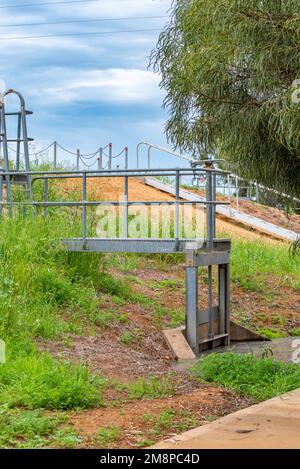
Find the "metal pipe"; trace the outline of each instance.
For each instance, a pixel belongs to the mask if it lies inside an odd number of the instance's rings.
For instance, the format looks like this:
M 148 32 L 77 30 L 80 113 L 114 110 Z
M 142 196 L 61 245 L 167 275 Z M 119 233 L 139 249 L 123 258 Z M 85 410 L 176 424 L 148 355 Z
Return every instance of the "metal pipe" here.
M 103 150 L 101 147 L 99 150 L 98 166 L 98 170 L 101 171 L 103 168 Z
M 180 193 L 180 171 L 176 170 L 175 190 L 175 196 L 176 200 L 175 205 L 175 216 L 174 231 L 174 235 L 175 239 L 179 240 L 180 230 L 180 207 L 179 203 Z
M 128 161 L 129 151 L 128 147 L 125 147 L 125 169 L 128 169 Z
M 57 143 L 58 142 L 54 141 L 53 148 L 53 165 L 56 170 L 57 167 Z
M 124 179 L 124 237 L 127 238 L 128 238 L 128 205 L 129 185 L 129 181 L 128 176 L 125 176 Z
M 21 116 L 22 115 L 18 114 L 18 118 L 17 133 L 17 139 L 16 156 L 16 170 L 19 171 L 20 169 L 20 148 L 21 130 Z
M 76 167 L 77 171 L 79 171 L 80 161 L 80 149 L 77 149 L 77 163 Z
M 85 243 L 87 231 L 87 199 L 87 177 L 85 171 L 82 176 L 82 237 Z
M 48 192 L 48 178 L 45 178 L 44 181 L 44 198 L 45 202 L 48 202 L 49 195 Z M 46 204 L 44 211 L 45 217 L 47 217 L 48 213 L 48 207 Z
M 110 171 L 112 168 L 112 143 L 109 143 L 109 158 L 108 167 Z

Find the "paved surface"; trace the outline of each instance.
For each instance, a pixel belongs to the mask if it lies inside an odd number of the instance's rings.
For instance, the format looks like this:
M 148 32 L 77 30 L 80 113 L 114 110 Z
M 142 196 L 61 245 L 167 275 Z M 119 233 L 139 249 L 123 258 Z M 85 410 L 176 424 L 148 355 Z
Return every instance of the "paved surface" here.
M 237 412 L 195 429 L 156 444 L 153 448 L 162 449 L 266 449 L 300 449 L 300 389 Z
M 293 354 L 295 354 L 298 348 L 300 351 L 300 337 L 285 337 L 287 338 L 276 339 L 269 341 L 254 341 L 244 342 L 233 344 L 230 348 L 222 347 L 217 348 L 214 352 L 217 353 L 223 353 L 227 351 L 234 351 L 237 353 L 252 353 L 259 357 L 272 357 L 278 360 L 286 362 L 293 362 Z M 299 357 L 300 359 L 300 352 Z

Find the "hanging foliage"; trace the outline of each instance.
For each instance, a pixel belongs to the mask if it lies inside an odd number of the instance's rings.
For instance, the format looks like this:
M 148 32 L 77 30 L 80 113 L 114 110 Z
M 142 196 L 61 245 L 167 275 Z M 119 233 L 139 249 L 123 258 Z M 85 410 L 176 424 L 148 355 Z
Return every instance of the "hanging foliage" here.
M 229 161 L 232 169 L 238 171 L 241 176 L 252 179 L 296 196 L 300 194 L 300 0 L 177 0 L 173 2 L 171 21 L 160 35 L 157 45 L 151 56 L 151 63 L 155 70 L 161 74 L 161 86 L 166 92 L 164 106 L 169 110 L 169 118 L 166 125 L 166 135 L 175 147 L 199 156 L 201 151 L 214 152 Z

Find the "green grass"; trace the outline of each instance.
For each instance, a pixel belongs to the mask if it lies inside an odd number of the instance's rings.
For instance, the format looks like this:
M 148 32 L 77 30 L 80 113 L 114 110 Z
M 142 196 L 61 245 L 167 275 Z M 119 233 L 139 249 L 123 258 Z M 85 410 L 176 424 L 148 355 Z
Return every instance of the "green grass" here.
M 146 399 L 153 400 L 151 399 L 170 397 L 175 394 L 175 385 L 171 377 L 172 376 L 163 376 L 161 379 L 154 376 L 148 379 L 144 378 L 140 378 L 134 383 L 127 385 L 123 385 L 122 388 L 127 394 L 129 399 Z
M 71 428 L 66 426 L 68 418 L 62 414 L 46 415 L 40 410 L 26 411 L 22 409 L 10 409 L 6 406 L 0 406 L 0 447 L 3 449 L 34 449 L 51 447 L 72 448 L 76 447 L 82 440 L 76 432 Z
M 107 426 L 105 427 L 101 427 L 98 432 L 98 436 L 97 441 L 101 448 L 105 448 L 110 447 L 112 443 L 119 439 L 120 435 L 121 435 L 121 431 L 118 427 L 112 426 Z
M 238 283 L 246 289 L 258 291 L 266 293 L 267 287 L 266 282 L 266 278 L 271 275 L 275 276 L 279 281 L 300 291 L 300 258 L 292 259 L 289 252 L 289 245 L 284 243 L 275 245 L 261 241 L 251 241 L 235 240 L 232 244 L 231 263 L 231 277 L 233 281 Z
M 261 328 L 257 330 L 258 333 L 269 339 L 277 339 L 285 337 L 288 335 L 286 332 L 276 330 L 267 328 Z
M 15 351 L 11 353 L 12 348 L 8 342 L 8 352 L 7 363 L 0 365 L 0 405 L 5 404 L 10 407 L 21 407 L 31 409 L 59 409 L 63 410 L 77 408 L 86 408 L 103 405 L 103 391 L 106 385 L 106 380 L 100 377 L 90 374 L 86 368 L 82 366 L 76 366 L 70 363 L 62 362 L 58 362 L 53 358 L 47 354 L 36 351 L 33 346 L 30 350 Z
M 229 352 L 222 354 L 212 354 L 204 358 L 199 360 L 197 364 L 192 367 L 191 372 L 195 377 L 208 382 L 220 384 L 245 396 L 249 396 L 261 401 L 274 397 L 293 390 L 300 387 L 300 367 L 296 364 L 289 364 L 278 361 L 271 358 L 257 358 L 250 354 L 237 354 Z

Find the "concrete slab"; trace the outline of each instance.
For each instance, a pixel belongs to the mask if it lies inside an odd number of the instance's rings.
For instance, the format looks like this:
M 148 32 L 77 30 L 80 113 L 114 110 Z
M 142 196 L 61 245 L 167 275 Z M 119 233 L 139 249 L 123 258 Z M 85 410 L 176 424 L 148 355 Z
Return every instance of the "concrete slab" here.
M 210 423 L 161 442 L 152 447 L 156 449 L 300 449 L 300 389 L 295 391 L 234 413 Z
M 176 360 L 195 360 L 196 356 L 190 347 L 183 333 L 184 329 L 180 328 L 175 329 L 163 330 L 163 335 L 173 355 Z

